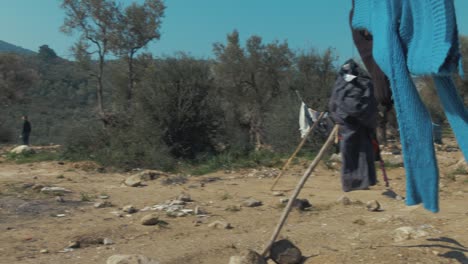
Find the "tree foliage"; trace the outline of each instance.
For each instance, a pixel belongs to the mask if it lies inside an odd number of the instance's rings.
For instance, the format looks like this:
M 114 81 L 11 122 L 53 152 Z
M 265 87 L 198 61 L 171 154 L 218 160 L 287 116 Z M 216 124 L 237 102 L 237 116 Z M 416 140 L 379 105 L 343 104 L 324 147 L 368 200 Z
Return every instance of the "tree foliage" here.
M 67 34 L 71 34 L 75 31 L 79 32 L 80 36 L 79 42 L 75 46 L 82 58 L 84 54 L 93 54 L 97 55 L 98 59 L 97 69 L 91 74 L 96 78 L 97 84 L 96 88 L 97 106 L 98 112 L 102 120 L 107 124 L 107 118 L 105 112 L 103 98 L 103 89 L 104 69 L 106 58 L 109 54 L 110 42 L 116 32 L 118 21 L 119 7 L 115 1 L 103 0 L 63 0 L 62 7 L 65 11 L 65 19 L 61 30 Z
M 134 90 L 135 81 L 134 58 L 138 51 L 147 46 L 151 41 L 160 39 L 160 29 L 164 14 L 165 6 L 161 0 L 145 0 L 144 4 L 138 5 L 137 3 L 133 3 L 120 12 L 119 16 L 119 20 L 116 26 L 117 28 L 116 33 L 112 40 L 111 47 L 115 54 L 127 60 L 128 82 L 126 93 L 127 104 L 131 107 Z
M 216 74 L 218 78 L 221 92 L 225 96 L 233 99 L 232 107 L 238 111 L 237 113 L 240 124 L 244 126 L 248 129 L 251 142 L 257 150 L 267 147 L 265 140 L 263 119 L 265 114 L 273 99 L 280 95 L 282 90 L 287 89 L 290 79 L 290 72 L 292 63 L 293 55 L 286 42 L 281 43 L 275 42 L 264 44 L 259 36 L 252 36 L 246 42 L 246 48 L 241 47 L 239 39 L 239 33 L 235 31 L 227 36 L 227 45 L 219 43 L 214 44 L 214 50 L 217 60 L 215 67 Z
M 138 51 L 146 46 L 152 41 L 160 38 L 160 28 L 165 8 L 162 0 L 146 0 L 141 4 L 133 3 L 125 8 L 111 0 L 63 0 L 62 7 L 66 12 L 66 17 L 62 29 L 63 33 L 71 34 L 75 31 L 80 34 L 79 40 L 73 47 L 77 60 L 81 61 L 81 65 L 91 73 L 96 79 L 96 92 L 98 113 L 106 125 L 111 124 L 117 115 L 105 107 L 104 92 L 105 68 L 107 57 L 112 54 L 125 59 L 127 63 L 127 69 L 126 108 L 127 112 L 132 104 L 135 81 L 134 58 Z M 94 56 L 99 60 L 95 67 L 90 62 Z
M 43 61 L 45 62 L 49 62 L 54 60 L 58 58 L 56 52 L 47 45 L 43 45 L 39 47 L 38 58 Z
M 38 78 L 38 74 L 36 68 L 28 63 L 24 57 L 14 54 L 0 54 L 0 105 L 4 107 L 13 102 L 22 98 L 27 89 L 28 89 L 34 85 Z

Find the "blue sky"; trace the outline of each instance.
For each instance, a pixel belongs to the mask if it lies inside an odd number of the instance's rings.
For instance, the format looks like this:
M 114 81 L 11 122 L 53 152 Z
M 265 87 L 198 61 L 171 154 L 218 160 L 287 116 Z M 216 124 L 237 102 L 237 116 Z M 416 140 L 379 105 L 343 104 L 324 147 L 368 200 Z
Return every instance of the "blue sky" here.
M 167 9 L 162 29 L 162 36 L 161 40 L 151 45 L 148 50 L 157 55 L 170 55 L 177 51 L 184 51 L 198 57 L 212 57 L 212 43 L 217 42 L 224 42 L 226 35 L 234 29 L 238 30 L 243 40 L 254 34 L 261 36 L 265 41 L 280 40 L 287 40 L 291 48 L 296 50 L 314 48 L 321 51 L 329 47 L 336 49 L 341 61 L 356 54 L 352 45 L 348 24 L 348 16 L 351 0 L 294 0 L 290 1 L 280 0 L 166 0 Z M 0 39 L 35 51 L 43 44 L 47 44 L 61 56 L 70 58 L 69 48 L 75 39 L 58 32 L 65 16 L 59 6 L 61 1 L 57 0 L 0 0 Z M 457 10 L 460 33 L 468 36 L 468 0 L 455 0 Z M 127 0 L 120 2 L 129 3 L 133 1 Z

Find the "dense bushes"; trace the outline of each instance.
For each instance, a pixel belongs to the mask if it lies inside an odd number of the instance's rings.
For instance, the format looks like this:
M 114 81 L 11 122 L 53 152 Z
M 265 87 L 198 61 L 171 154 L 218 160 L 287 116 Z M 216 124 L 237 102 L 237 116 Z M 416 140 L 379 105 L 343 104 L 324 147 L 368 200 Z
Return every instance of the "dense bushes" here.
M 301 62 L 309 61 L 309 67 L 297 67 L 295 55 L 285 43 L 262 44 L 260 37 L 253 37 L 248 40 L 246 50 L 240 45 L 235 32 L 228 37 L 227 48 L 223 49 L 218 43 L 217 60 L 203 60 L 194 58 L 182 53 L 156 60 L 146 53 L 136 59 L 135 91 L 131 110 L 122 107 L 125 87 L 125 77 L 122 73 L 124 62 L 114 61 L 109 65 L 108 96 L 108 125 L 103 125 L 96 121 L 77 124 L 65 141 L 66 156 L 72 158 L 92 158 L 102 163 L 126 168 L 145 167 L 171 169 L 175 167 L 178 161 L 186 161 L 191 164 L 201 162 L 210 168 L 226 166 L 251 163 L 267 165 L 278 160 L 278 155 L 267 153 L 291 151 L 299 141 L 298 126 L 298 111 L 300 103 L 294 89 L 304 92 L 305 98 L 315 104 L 321 102 L 320 108 L 327 104 L 319 101 L 318 95 L 327 94 L 334 80 L 335 72 L 333 65 L 334 59 L 330 51 L 323 55 L 313 52 L 301 53 Z M 262 161 L 263 157 L 274 161 Z M 232 52 L 234 48 L 241 53 Z M 313 144 L 321 142 L 313 140 Z
M 5 143 L 12 142 L 14 139 L 14 134 L 12 130 L 6 127 L 2 126 L 0 126 L 0 143 Z
M 126 89 L 128 82 L 126 72 L 126 62 L 122 60 L 109 61 L 106 67 L 107 76 L 104 82 L 104 99 L 106 114 L 106 125 L 96 114 L 95 84 L 80 64 L 49 56 L 25 57 L 20 60 L 30 68 L 27 72 L 36 72 L 21 90 L 21 100 L 7 106 L 0 131 L 0 141 L 14 140 L 14 135 L 21 127 L 20 114 L 29 114 L 33 126 L 32 144 L 64 143 L 64 156 L 69 159 L 92 159 L 103 164 L 127 168 L 144 167 L 171 170 L 180 166 L 180 162 L 191 164 L 204 163 L 193 172 L 200 173 L 239 166 L 276 166 L 280 158 L 292 151 L 300 140 L 298 130 L 298 113 L 300 102 L 295 91 L 299 91 L 305 102 L 315 109 L 323 111 L 327 109 L 327 101 L 336 76 L 337 58 L 330 49 L 320 54 L 314 51 L 296 52 L 290 50 L 286 42 L 263 43 L 260 37 L 252 36 L 243 46 L 237 32 L 232 32 L 224 44 L 215 44 L 215 60 L 198 59 L 182 53 L 162 58 L 154 58 L 149 54 L 142 54 L 135 59 L 135 80 L 131 108 L 126 107 Z M 445 120 L 439 105 L 435 102 L 437 97 L 428 79 L 420 79 L 421 93 L 436 120 Z M 305 148 L 305 152 L 313 153 L 325 139 L 319 135 L 314 135 Z M 462 94 L 466 98 L 468 84 L 460 79 L 458 83 Z

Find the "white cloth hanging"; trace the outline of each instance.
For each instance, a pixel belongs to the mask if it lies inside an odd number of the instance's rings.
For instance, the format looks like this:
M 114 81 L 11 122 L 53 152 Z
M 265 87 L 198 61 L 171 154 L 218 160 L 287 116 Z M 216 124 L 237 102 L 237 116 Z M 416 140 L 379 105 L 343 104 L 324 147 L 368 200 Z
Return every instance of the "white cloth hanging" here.
M 299 128 L 301 136 L 303 139 L 308 132 L 314 122 L 314 118 L 313 110 L 307 107 L 303 101 L 301 105 L 299 117 Z

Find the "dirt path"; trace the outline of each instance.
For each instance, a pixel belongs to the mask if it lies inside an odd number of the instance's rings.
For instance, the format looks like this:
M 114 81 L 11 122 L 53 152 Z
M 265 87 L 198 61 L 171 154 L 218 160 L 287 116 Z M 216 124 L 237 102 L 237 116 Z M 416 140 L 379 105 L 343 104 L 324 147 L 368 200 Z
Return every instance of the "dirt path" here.
M 127 187 L 121 183 L 130 174 L 110 173 L 99 173 L 89 165 L 68 163 L 46 162 L 19 165 L 4 161 L 0 165 L 0 263 L 32 263 L 36 264 L 83 263 L 105 263 L 108 257 L 115 254 L 142 254 L 159 260 L 164 264 L 189 263 L 219 264 L 228 263 L 230 256 L 248 248 L 260 251 L 270 235 L 282 211 L 281 198 L 286 198 L 289 192 L 285 192 L 286 197 L 275 197 L 269 190 L 273 179 L 248 170 L 231 173 L 220 172 L 200 177 L 189 177 L 186 183 L 179 185 L 166 185 L 162 182 L 165 178 L 149 181 L 145 187 Z M 338 171 L 321 166 L 311 178 L 299 197 L 307 199 L 313 204 L 312 210 L 302 212 L 294 210 L 280 237 L 294 241 L 308 258 L 304 263 L 468 263 L 468 176 L 454 176 L 450 174 L 453 164 L 462 157 L 459 152 L 440 152 L 438 154 L 441 168 L 441 213 L 435 214 L 425 211 L 421 206 L 407 207 L 403 201 L 387 196 L 396 194 L 404 196 L 405 177 L 403 168 L 389 169 L 389 176 L 394 193 L 389 193 L 381 183 L 367 191 L 358 191 L 345 194 L 355 203 L 345 206 L 336 202 L 343 194 L 340 188 Z M 208 212 L 209 217 L 195 225 L 196 216 L 170 217 L 161 212 L 161 218 L 168 223 L 167 227 L 144 226 L 140 224 L 140 219 L 151 212 L 141 212 L 121 217 L 111 214 L 120 207 L 131 204 L 140 209 L 162 203 L 177 196 L 182 192 L 189 193 L 194 201 L 187 206 L 192 209 L 197 205 Z M 65 187 L 73 192 L 64 196 L 65 203 L 55 202 L 55 196 L 40 194 L 32 189 L 31 184 Z M 426 236 L 399 242 L 393 241 L 393 230 L 405 226 L 415 227 L 427 232 Z M 278 187 L 292 190 L 304 169 L 305 163 L 296 165 L 283 177 Z M 262 202 L 261 207 L 234 209 L 250 196 Z M 232 230 L 212 229 L 207 225 L 216 220 L 223 220 L 232 224 Z M 69 252 L 61 253 L 71 240 L 78 238 L 85 242 L 81 248 Z M 94 208 L 93 203 L 99 201 L 99 195 L 106 195 L 114 206 L 107 208 Z M 379 200 L 383 210 L 379 212 L 368 212 L 364 204 L 370 200 Z M 92 242 L 98 238 L 110 238 L 115 244 L 105 245 Z M 39 253 L 46 248 L 50 253 Z

